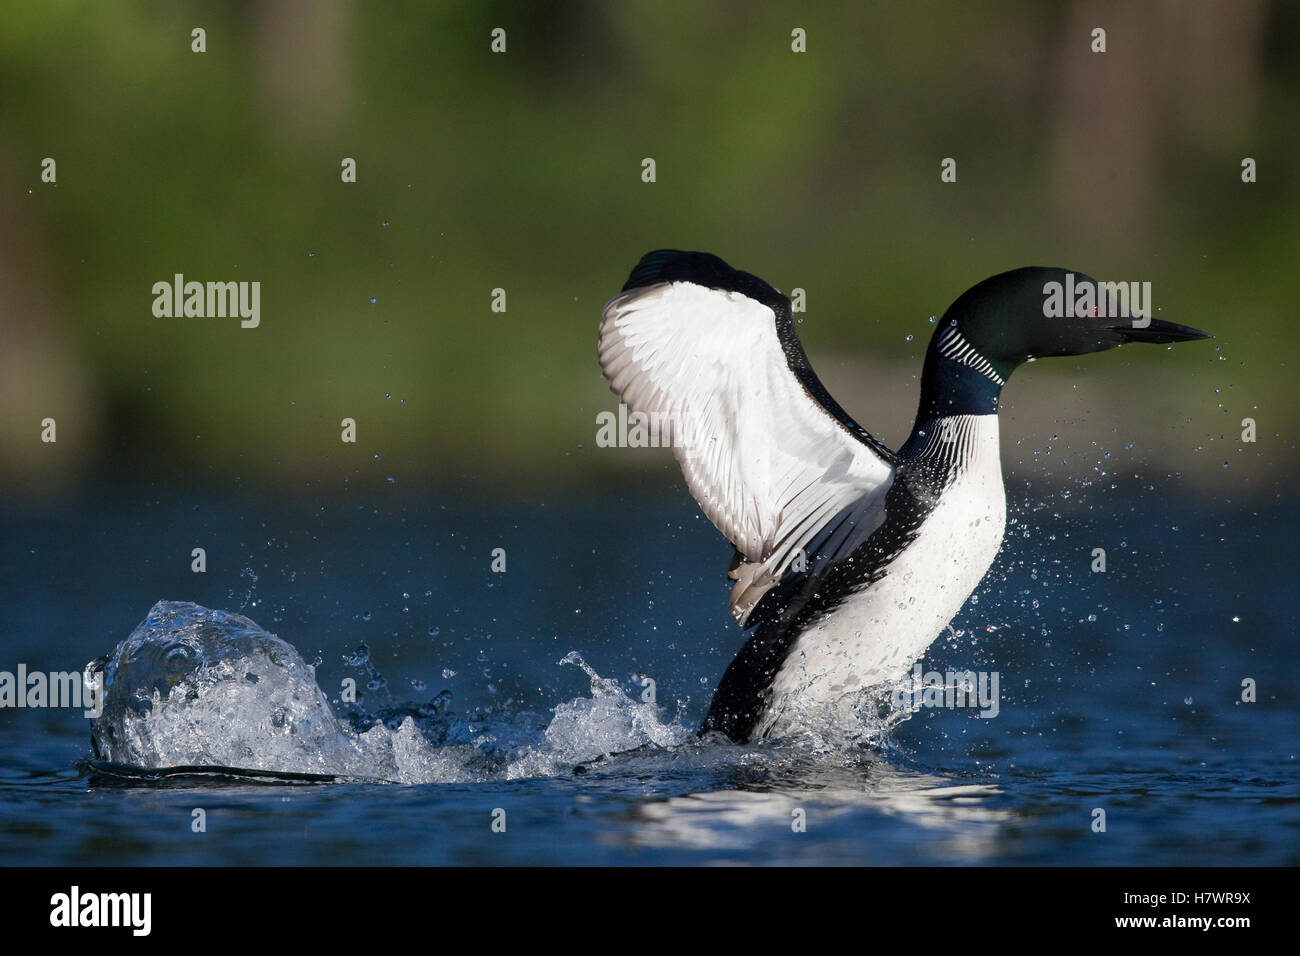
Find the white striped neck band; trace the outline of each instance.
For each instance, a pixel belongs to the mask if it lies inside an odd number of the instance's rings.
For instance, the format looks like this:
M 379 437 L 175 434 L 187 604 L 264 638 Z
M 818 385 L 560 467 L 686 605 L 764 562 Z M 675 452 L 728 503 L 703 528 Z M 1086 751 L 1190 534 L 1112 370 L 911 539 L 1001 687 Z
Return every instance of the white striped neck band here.
M 976 370 L 999 386 L 1005 386 L 1005 379 L 997 373 L 992 364 L 969 343 L 961 334 L 955 322 L 952 322 L 941 332 L 937 345 L 939 353 L 945 357 Z

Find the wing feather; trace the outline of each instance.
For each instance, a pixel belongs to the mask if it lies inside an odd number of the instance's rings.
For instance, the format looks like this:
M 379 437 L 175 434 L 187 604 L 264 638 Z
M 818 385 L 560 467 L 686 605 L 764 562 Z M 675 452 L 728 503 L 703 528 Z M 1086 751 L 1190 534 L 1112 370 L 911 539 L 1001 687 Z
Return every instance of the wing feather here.
M 741 559 L 733 565 L 732 612 L 743 624 L 764 594 L 803 557 L 807 571 L 851 552 L 884 520 L 884 497 L 894 475 L 893 455 L 847 417 L 816 379 L 793 332 L 789 300 L 757 278 L 734 270 L 712 255 L 663 251 L 647 255 L 633 272 L 628 288 L 604 307 L 598 348 L 601 367 L 611 387 L 632 412 L 645 415 L 671 445 L 690 490 L 708 519 L 732 542 Z

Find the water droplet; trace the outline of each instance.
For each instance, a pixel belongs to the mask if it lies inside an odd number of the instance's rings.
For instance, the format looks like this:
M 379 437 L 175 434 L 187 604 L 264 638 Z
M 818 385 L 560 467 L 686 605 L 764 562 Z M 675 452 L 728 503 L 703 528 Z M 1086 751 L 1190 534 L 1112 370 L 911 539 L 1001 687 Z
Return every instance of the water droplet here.
M 451 679 L 455 677 L 457 672 L 455 670 L 448 668 L 444 668 L 441 673 L 442 677 L 447 680 Z
M 914 339 L 914 335 L 909 333 L 906 337 L 906 341 L 911 343 Z
M 435 637 L 439 636 L 440 628 L 435 626 L 429 628 L 427 633 L 431 637 Z
M 369 610 L 362 615 L 362 621 L 368 622 L 372 620 L 372 614 Z
M 933 315 L 931 315 L 928 320 L 930 324 L 935 324 L 937 321 L 937 317 Z
M 376 304 L 377 300 L 377 298 L 372 296 L 369 300 L 371 304 Z

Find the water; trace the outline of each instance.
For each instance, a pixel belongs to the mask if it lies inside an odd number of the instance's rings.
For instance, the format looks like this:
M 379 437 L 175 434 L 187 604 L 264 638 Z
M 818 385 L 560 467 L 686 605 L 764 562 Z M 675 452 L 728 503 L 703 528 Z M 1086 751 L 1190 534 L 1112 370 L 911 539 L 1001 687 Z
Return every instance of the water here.
M 223 492 L 169 502 L 101 488 L 92 499 L 2 515 L 7 548 L 0 667 L 72 671 L 128 642 L 112 675 L 130 702 L 105 711 L 100 756 L 340 774 L 338 784 L 185 777 L 146 782 L 93 771 L 90 722 L 72 709 L 0 709 L 0 863 L 875 863 L 1295 864 L 1300 861 L 1294 570 L 1295 507 L 1217 502 L 1182 494 L 1174 480 L 1143 486 L 1011 489 L 1007 544 L 979 594 L 927 654 L 923 669 L 998 672 L 998 715 L 982 720 L 973 708 L 923 708 L 909 715 L 867 709 L 857 745 L 822 736 L 739 747 L 692 735 L 741 636 L 725 612 L 727 548 L 681 493 L 658 497 L 654 486 L 513 505 L 457 494 L 420 500 L 381 495 L 264 502 Z M 192 548 L 205 547 L 208 571 L 190 571 Z M 1107 549 L 1107 572 L 1090 572 L 1094 547 Z M 1245 678 L 1257 681 L 1257 701 L 1241 701 Z M 506 550 L 506 573 L 491 571 L 496 547 Z M 1105 810 L 1106 832 L 1092 832 L 1096 809 Z M 207 832 L 192 830 L 201 809 Z

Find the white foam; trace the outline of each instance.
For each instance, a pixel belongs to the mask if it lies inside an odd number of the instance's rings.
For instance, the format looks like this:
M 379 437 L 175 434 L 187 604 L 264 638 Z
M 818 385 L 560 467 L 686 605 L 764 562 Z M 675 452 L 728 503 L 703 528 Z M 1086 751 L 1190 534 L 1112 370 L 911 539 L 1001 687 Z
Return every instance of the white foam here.
M 92 722 L 92 737 L 100 759 L 146 769 L 191 765 L 331 775 L 410 784 L 544 776 L 570 772 L 574 765 L 597 757 L 647 746 L 672 748 L 694 738 L 678 716 L 666 723 L 656 704 L 632 699 L 613 681 L 602 678 L 574 651 L 561 662 L 581 667 L 591 679 L 591 696 L 560 703 L 544 732 L 521 727 L 517 716 L 447 717 L 439 726 L 444 746 L 433 745 L 414 716 L 406 716 L 392 729 L 379 719 L 359 733 L 339 720 L 315 680 L 315 673 L 292 646 L 241 615 L 183 602 L 159 602 L 104 665 L 105 703 L 103 715 Z

